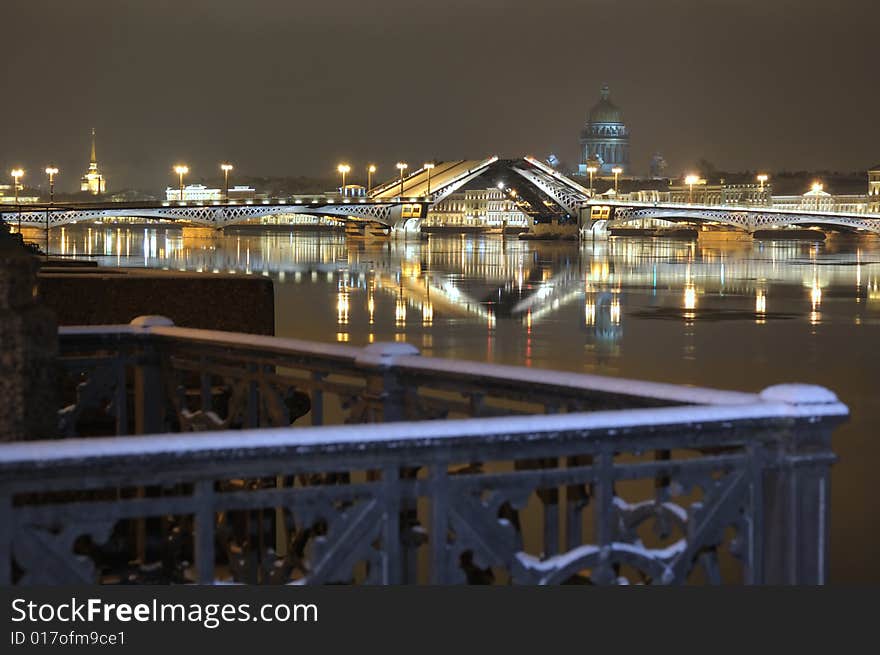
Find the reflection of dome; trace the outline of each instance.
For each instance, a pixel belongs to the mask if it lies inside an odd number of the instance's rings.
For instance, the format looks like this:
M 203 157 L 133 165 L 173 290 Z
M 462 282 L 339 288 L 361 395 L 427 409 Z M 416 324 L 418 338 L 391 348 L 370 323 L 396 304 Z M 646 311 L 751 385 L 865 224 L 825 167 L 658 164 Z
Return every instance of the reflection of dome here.
M 622 113 L 620 109 L 609 100 L 610 92 L 607 84 L 602 87 L 600 94 L 600 100 L 590 111 L 588 121 L 590 123 L 622 123 Z

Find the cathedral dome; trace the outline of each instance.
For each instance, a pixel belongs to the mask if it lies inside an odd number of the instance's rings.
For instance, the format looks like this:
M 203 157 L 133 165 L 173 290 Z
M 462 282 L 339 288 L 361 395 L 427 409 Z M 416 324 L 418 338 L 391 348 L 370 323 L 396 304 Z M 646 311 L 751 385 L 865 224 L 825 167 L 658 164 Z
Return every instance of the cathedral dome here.
M 610 92 L 607 84 L 602 87 L 600 95 L 600 101 L 589 111 L 589 123 L 622 123 L 622 113 L 620 109 L 609 100 Z

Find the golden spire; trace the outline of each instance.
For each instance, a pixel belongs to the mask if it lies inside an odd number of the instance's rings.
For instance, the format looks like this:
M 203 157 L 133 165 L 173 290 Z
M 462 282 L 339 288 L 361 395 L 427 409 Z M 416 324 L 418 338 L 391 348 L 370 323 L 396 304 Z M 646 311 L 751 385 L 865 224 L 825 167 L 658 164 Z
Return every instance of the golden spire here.
M 97 164 L 96 154 L 96 150 L 95 137 L 96 133 L 95 128 L 92 128 L 92 132 L 91 137 L 92 135 L 91 148 L 91 153 L 90 164 Z

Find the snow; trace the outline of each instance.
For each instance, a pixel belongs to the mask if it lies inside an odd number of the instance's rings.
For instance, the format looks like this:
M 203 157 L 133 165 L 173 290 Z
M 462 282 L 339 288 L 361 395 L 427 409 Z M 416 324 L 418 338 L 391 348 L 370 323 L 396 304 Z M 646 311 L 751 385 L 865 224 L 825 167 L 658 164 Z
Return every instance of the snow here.
M 700 424 L 741 420 L 847 415 L 848 409 L 840 403 L 803 407 L 788 404 L 760 402 L 746 405 L 695 406 L 606 411 L 579 413 L 383 423 L 352 425 L 239 430 L 162 435 L 18 442 L 0 445 L 0 465 L 37 459 L 46 462 L 99 457 L 138 456 L 166 454 L 203 453 L 219 450 L 255 451 L 262 448 L 339 446 L 410 441 L 414 443 L 460 439 L 470 437 L 487 439 L 493 436 L 522 436 L 577 431 L 614 431 L 639 427 Z

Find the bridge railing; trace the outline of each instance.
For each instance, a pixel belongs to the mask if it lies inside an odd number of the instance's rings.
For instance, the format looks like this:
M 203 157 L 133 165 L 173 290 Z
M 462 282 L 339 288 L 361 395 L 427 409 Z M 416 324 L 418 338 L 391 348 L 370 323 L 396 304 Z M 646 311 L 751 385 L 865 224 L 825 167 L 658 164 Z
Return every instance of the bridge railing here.
M 267 583 L 367 582 L 664 583 L 740 581 L 755 583 L 822 583 L 827 577 L 828 487 L 832 432 L 848 412 L 829 390 L 795 384 L 749 394 L 424 358 L 402 343 L 359 348 L 178 328 L 153 317 L 128 326 L 62 329 L 62 364 L 73 374 L 75 402 L 61 413 L 66 431 L 163 433 L 103 438 L 80 438 L 0 445 L 0 562 L 0 583 L 237 581 Z

